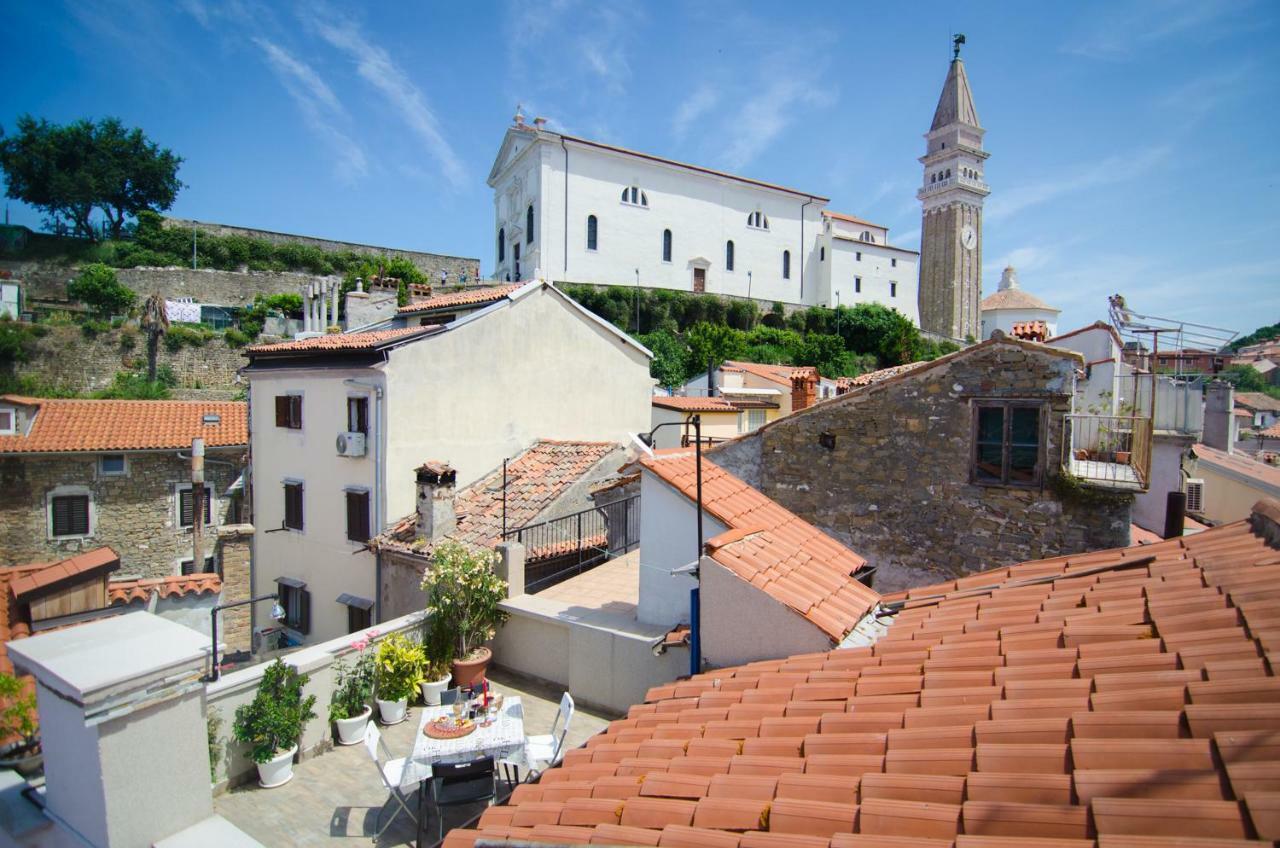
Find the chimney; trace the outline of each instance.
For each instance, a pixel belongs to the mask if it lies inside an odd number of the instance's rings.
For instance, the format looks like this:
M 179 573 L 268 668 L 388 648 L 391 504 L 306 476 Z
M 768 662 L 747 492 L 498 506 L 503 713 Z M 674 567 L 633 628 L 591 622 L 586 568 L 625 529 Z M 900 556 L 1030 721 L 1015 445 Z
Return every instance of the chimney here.
M 1205 406 L 1203 428 L 1203 441 L 1206 446 L 1230 453 L 1233 452 L 1235 432 L 1233 390 L 1231 383 L 1221 380 L 1214 380 L 1205 386 Z
M 791 376 L 792 390 L 791 396 L 792 402 L 792 413 L 797 412 L 813 405 L 816 400 L 816 393 L 817 375 L 809 371 L 795 371 Z
M 535 117 L 533 122 L 535 129 L 541 131 L 545 129 L 547 122 L 547 118 L 538 116 L 540 117 Z
M 429 461 L 416 469 L 416 507 L 418 516 L 416 537 L 418 541 L 436 542 L 456 531 L 456 518 L 454 504 L 456 473 L 447 463 Z
M 708 358 L 707 365 L 707 397 L 716 397 L 716 392 L 715 371 L 712 358 Z

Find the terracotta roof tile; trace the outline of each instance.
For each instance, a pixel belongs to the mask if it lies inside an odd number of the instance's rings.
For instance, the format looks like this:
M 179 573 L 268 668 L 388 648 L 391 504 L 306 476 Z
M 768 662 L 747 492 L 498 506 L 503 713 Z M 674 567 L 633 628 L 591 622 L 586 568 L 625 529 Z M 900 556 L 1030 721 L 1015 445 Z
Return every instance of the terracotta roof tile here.
M 0 402 L 35 407 L 34 418 L 26 435 L 0 436 L 0 454 L 18 454 L 55 452 L 156 450 L 189 448 L 194 437 L 203 437 L 207 447 L 244 446 L 248 443 L 247 403 L 227 401 L 166 401 L 38 399 L 4 394 Z M 218 423 L 204 423 L 205 415 L 217 415 Z
M 498 301 L 507 297 L 524 285 L 517 283 L 481 289 L 476 289 L 439 295 L 400 307 L 397 314 L 414 314 L 452 307 L 476 305 Z
M 865 560 L 749 485 L 706 460 L 702 466 L 704 510 L 732 529 L 707 543 L 708 554 L 720 564 L 809 620 L 834 640 L 842 639 L 876 603 L 879 595 L 852 576 L 865 565 Z M 693 456 L 687 453 L 642 459 L 641 465 L 691 499 L 696 492 L 696 469 Z
M 743 844 L 746 835 L 766 846 L 783 833 L 829 840 L 831 846 L 930 844 L 965 846 L 1118 846 L 1122 848 L 1209 848 L 1277 838 L 1280 780 L 1280 702 L 1266 645 L 1277 640 L 1280 584 L 1271 574 L 1279 551 L 1247 522 L 1239 522 L 1178 539 L 998 569 L 974 579 L 922 588 L 874 645 L 710 670 L 688 680 L 653 688 L 627 719 L 616 721 L 583 751 L 645 752 L 617 767 L 645 772 L 673 806 L 631 808 L 635 795 L 620 797 L 620 822 L 641 822 L 642 831 L 593 831 L 633 843 L 689 825 L 701 809 L 706 830 L 679 834 L 710 840 L 711 827 Z M 1091 598 L 1116 587 L 1137 588 L 1138 594 L 1100 603 L 1144 610 L 1143 624 L 1080 625 L 1073 612 L 1091 613 Z M 543 789 L 570 779 L 598 786 L 612 778 L 582 771 L 597 766 L 593 755 L 572 757 L 542 775 Z M 1021 609 L 1031 597 L 1048 622 L 1005 624 L 1004 614 Z M 969 686 L 1019 669 L 1035 673 L 987 685 Z M 995 628 L 966 635 L 963 627 L 983 620 L 985 611 Z M 926 636 L 940 620 L 959 624 L 962 630 Z M 680 730 L 679 744 L 657 743 L 669 729 Z M 1222 611 L 1233 617 L 1229 627 L 1211 619 Z M 733 709 L 757 709 L 777 712 L 734 715 Z M 1052 580 L 1066 570 L 1079 577 Z
M 651 406 L 679 411 L 698 412 L 712 412 L 737 413 L 744 406 L 723 398 L 713 397 L 665 396 L 655 395 L 651 399 Z M 761 408 L 761 404 L 752 404 L 753 408 Z M 777 408 L 776 404 L 770 406 Z
M 186 597 L 191 595 L 220 594 L 222 587 L 222 580 L 219 575 L 210 573 L 178 575 L 161 578 L 143 578 L 108 582 L 108 599 L 111 604 L 126 604 L 134 600 L 147 601 L 153 592 L 164 598 Z
M 21 575 L 12 577 L 9 584 L 10 592 L 15 600 L 24 602 L 44 590 L 61 582 L 98 571 L 109 571 L 118 568 L 120 563 L 118 554 L 111 547 L 102 547 L 56 562 L 45 564 L 41 567 Z
M 818 370 L 812 366 L 797 366 L 782 364 L 757 363 L 745 361 L 726 360 L 722 365 L 722 369 L 728 371 L 746 372 L 784 387 L 790 392 L 793 376 L 818 376 Z
M 326 334 L 305 339 L 251 346 L 245 350 L 247 356 L 278 354 L 344 352 L 355 352 L 376 350 L 387 345 L 408 341 L 416 337 L 429 335 L 440 330 L 440 325 L 421 326 L 363 332 Z

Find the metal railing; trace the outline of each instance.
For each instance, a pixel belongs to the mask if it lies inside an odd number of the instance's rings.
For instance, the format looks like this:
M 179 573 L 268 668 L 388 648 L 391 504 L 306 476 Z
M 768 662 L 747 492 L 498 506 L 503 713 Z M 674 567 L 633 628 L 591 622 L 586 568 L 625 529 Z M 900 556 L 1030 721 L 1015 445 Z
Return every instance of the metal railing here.
M 520 542 L 526 547 L 525 593 L 532 594 L 628 552 L 639 545 L 640 519 L 640 495 L 634 495 L 596 507 L 510 530 L 503 534 L 504 539 Z
M 1150 418 L 1137 416 L 1110 416 L 1079 414 L 1065 415 L 1066 434 L 1063 443 L 1062 468 L 1088 484 L 1133 491 L 1145 491 L 1149 485 L 1152 443 L 1152 422 Z

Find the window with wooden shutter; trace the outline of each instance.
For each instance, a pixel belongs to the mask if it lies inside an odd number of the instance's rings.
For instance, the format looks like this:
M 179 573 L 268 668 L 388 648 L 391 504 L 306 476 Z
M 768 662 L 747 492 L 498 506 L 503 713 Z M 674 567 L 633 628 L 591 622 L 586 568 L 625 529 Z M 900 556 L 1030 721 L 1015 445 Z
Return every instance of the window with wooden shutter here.
M 194 566 L 194 559 L 185 559 L 180 562 L 180 572 L 183 576 L 187 576 L 199 573 L 217 573 L 216 564 L 213 556 L 206 556 L 203 569 L 197 571 Z
M 285 511 L 284 518 L 284 527 L 296 530 L 303 530 L 303 483 L 285 483 L 284 488 Z
M 179 527 L 191 527 L 193 523 L 193 491 L 190 487 L 179 491 Z M 212 493 L 210 488 L 206 486 L 203 493 L 203 525 L 208 527 L 211 523 L 211 509 Z
M 85 495 L 68 495 L 52 497 L 50 507 L 51 512 L 52 536 L 57 537 L 86 536 L 90 534 L 90 518 L 89 497 Z
M 283 625 L 304 635 L 308 634 L 310 629 L 310 593 L 306 588 L 306 584 L 291 578 L 277 578 L 278 600 L 285 613 Z
M 372 609 L 363 609 L 357 606 L 348 606 L 348 633 L 353 633 L 372 626 Z
M 291 429 L 302 429 L 302 395 L 276 395 L 275 400 L 276 426 Z
M 369 502 L 370 497 L 368 491 L 347 491 L 345 494 L 346 500 L 347 526 L 347 539 L 352 541 L 367 542 L 370 537 Z

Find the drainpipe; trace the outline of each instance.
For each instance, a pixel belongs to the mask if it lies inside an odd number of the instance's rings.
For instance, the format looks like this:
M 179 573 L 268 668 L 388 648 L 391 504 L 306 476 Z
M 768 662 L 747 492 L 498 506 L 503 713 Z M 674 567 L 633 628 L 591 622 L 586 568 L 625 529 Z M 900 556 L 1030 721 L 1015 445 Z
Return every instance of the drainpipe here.
M 343 380 L 344 385 L 366 390 L 373 396 L 371 428 L 372 432 L 373 460 L 375 465 L 372 532 L 376 535 L 381 533 L 384 527 L 385 471 L 383 456 L 383 432 L 385 416 L 383 409 L 384 392 L 381 385 L 353 378 Z M 380 552 L 375 555 L 375 609 L 374 616 L 376 623 L 382 620 L 382 595 L 381 590 L 382 558 Z
M 803 304 L 804 282 L 805 252 L 805 222 L 804 215 L 806 207 L 814 202 L 814 197 L 809 197 L 801 207 L 801 221 L 800 248 L 798 253 L 800 268 L 800 300 Z
M 561 136 L 561 145 L 564 152 L 564 217 L 563 236 L 564 240 L 563 259 L 563 269 L 567 281 L 568 239 L 569 172 L 569 168 L 568 163 L 569 159 L 567 146 L 563 136 Z

